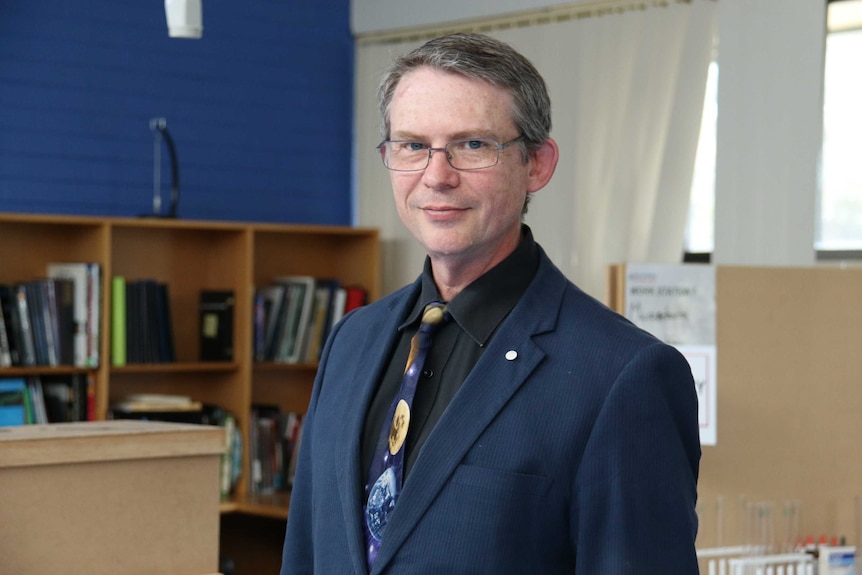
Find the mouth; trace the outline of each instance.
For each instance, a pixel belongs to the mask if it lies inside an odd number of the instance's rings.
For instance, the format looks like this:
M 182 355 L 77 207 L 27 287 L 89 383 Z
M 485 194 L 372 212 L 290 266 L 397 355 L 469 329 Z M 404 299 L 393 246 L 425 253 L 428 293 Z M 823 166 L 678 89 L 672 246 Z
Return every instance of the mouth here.
M 459 208 L 452 206 L 427 206 L 422 209 L 423 211 L 429 219 L 441 221 L 456 217 L 466 211 L 466 209 Z

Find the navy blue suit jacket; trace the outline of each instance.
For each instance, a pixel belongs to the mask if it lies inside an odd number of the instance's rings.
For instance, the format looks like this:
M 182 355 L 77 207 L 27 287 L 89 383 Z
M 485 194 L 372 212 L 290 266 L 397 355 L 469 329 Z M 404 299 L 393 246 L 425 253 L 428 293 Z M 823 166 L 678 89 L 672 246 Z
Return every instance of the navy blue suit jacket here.
M 387 526 L 373 573 L 446 575 L 453 574 L 605 575 L 628 574 L 684 575 L 698 573 L 694 545 L 697 527 L 695 504 L 700 450 L 695 389 L 687 362 L 681 355 L 579 290 L 542 254 L 537 276 L 499 329 L 422 448 Z M 366 411 L 388 360 L 399 326 L 419 292 L 418 282 L 346 316 L 333 332 L 324 350 L 305 423 L 289 513 L 281 574 L 367 574 L 362 523 L 363 471 L 360 467 L 360 442 Z

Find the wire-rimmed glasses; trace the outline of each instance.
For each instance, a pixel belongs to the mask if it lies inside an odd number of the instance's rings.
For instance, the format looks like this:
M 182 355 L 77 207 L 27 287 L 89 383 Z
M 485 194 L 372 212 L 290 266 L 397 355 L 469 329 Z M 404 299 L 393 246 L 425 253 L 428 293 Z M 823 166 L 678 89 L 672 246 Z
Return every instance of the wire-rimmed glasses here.
M 386 140 L 380 143 L 377 147 L 385 167 L 394 171 L 420 171 L 426 169 L 430 162 L 431 155 L 437 151 L 444 151 L 448 162 L 454 168 L 458 170 L 475 170 L 493 167 L 498 163 L 500 151 L 522 140 L 524 136 L 520 136 L 501 144 L 491 138 L 473 138 L 453 140 L 441 148 L 433 148 L 421 142 L 406 140 Z

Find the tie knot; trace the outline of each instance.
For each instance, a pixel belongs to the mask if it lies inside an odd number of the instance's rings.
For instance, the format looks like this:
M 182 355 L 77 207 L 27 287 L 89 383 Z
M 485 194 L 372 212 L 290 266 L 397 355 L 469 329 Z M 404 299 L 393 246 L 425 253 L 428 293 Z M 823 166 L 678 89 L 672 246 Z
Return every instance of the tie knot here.
M 435 325 L 441 323 L 446 315 L 447 309 L 447 305 L 439 302 L 432 302 L 425 307 L 423 313 L 421 322 L 422 324 Z

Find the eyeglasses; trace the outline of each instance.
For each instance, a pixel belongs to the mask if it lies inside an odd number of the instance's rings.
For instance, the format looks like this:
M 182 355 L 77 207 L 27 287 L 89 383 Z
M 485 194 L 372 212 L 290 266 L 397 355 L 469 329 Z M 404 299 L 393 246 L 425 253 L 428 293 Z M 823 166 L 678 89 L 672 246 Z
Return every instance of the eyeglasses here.
M 431 156 L 435 151 L 445 151 L 448 162 L 454 168 L 458 170 L 475 170 L 493 167 L 498 163 L 500 151 L 522 140 L 523 135 L 501 144 L 492 139 L 484 138 L 461 139 L 448 142 L 445 147 L 437 148 L 430 147 L 420 142 L 403 140 L 387 140 L 380 143 L 377 148 L 381 155 L 384 166 L 390 170 L 397 171 L 420 171 L 426 169 L 430 162 Z

